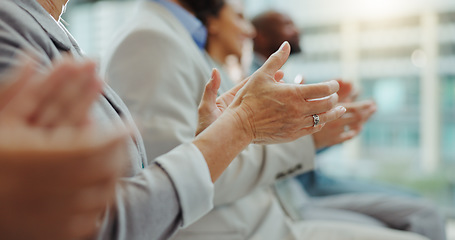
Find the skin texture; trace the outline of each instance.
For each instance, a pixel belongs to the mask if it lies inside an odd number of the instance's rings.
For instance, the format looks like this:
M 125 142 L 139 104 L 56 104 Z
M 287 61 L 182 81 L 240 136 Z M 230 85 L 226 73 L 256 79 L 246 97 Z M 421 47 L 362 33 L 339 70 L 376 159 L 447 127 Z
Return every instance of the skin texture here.
M 36 0 L 54 19 L 58 21 L 59 20 L 65 6 L 69 0 Z
M 213 97 L 214 91 L 209 91 L 201 104 L 207 111 L 207 115 L 218 114 L 213 117 L 209 115 L 203 119 L 217 119 L 213 122 L 207 121 L 200 130 L 200 133 L 193 142 L 205 157 L 213 182 L 217 179 L 235 157 L 250 143 L 272 144 L 292 141 L 298 138 L 321 130 L 324 123 L 332 121 L 344 114 L 346 110 L 342 107 L 335 107 L 339 85 L 336 81 L 309 86 L 297 86 L 278 83 L 276 79 L 283 75 L 279 70 L 286 61 L 291 49 L 288 43 L 284 43 L 277 54 L 273 54 L 266 64 L 240 86 L 233 90 L 231 94 L 224 95 L 217 99 Z M 16 225 L 28 230 L 23 232 L 36 234 L 35 238 L 52 239 L 70 239 L 87 237 L 96 231 L 97 221 L 102 215 L 101 208 L 105 207 L 113 191 L 115 177 L 106 176 L 98 165 L 82 164 L 86 172 L 80 175 L 86 180 L 66 186 L 64 171 L 56 175 L 49 174 L 49 181 L 61 183 L 61 187 L 50 191 L 56 194 L 43 196 L 38 193 L 32 194 L 22 206 L 34 208 L 36 202 L 44 203 L 38 209 L 46 209 L 46 212 L 38 211 L 36 216 L 30 213 L 28 220 L 24 220 L 22 225 Z M 81 161 L 81 160 L 100 159 L 101 165 L 111 165 L 102 161 L 115 157 L 122 159 L 122 154 L 111 155 L 113 151 L 106 151 L 106 149 L 122 149 L 118 145 L 124 135 L 111 137 L 107 134 L 94 131 L 89 128 L 91 120 L 87 119 L 88 124 L 74 124 L 89 129 L 88 131 L 74 131 L 63 128 L 65 134 L 60 135 L 62 131 L 58 131 L 54 134 L 43 134 L 51 137 L 43 154 L 32 154 L 47 159 L 58 159 L 65 155 L 65 159 Z M 58 129 L 59 123 L 67 121 L 57 118 L 63 114 L 54 114 L 54 110 L 43 109 L 44 116 L 27 115 L 18 117 L 33 126 L 41 126 L 45 129 Z M 88 191 L 83 188 L 88 186 L 86 178 L 98 180 L 99 186 Z M 312 116 L 315 112 L 321 115 L 321 126 L 312 127 Z M 78 149 L 74 150 L 71 146 L 84 150 L 99 146 L 105 146 L 97 151 L 80 154 Z M 71 70 L 72 78 L 83 73 L 85 69 Z M 52 158 L 49 153 L 57 150 L 59 154 L 63 148 L 65 154 Z M 50 219 L 35 227 L 31 224 L 37 219 Z M 96 141 L 105 138 L 116 140 L 108 144 Z M 59 1 L 55 0 L 50 11 L 59 9 Z M 218 87 L 220 79 L 215 75 L 211 83 Z M 60 208 L 52 204 L 56 198 L 60 204 Z M 22 217 L 26 216 L 31 211 L 22 211 Z M 94 193 L 104 193 L 98 199 Z M 226 104 L 227 108 L 220 108 L 220 103 Z M 24 126 L 26 134 L 33 133 Z M 19 208 L 8 213 L 21 212 Z M 46 222 L 54 224 L 51 230 Z M 54 147 L 55 141 L 63 146 Z M 115 168 L 115 163 L 105 169 Z M 39 182 L 39 177 L 31 179 Z M 86 139 L 84 133 L 92 138 Z M 18 153 L 12 153 L 13 158 Z M 35 148 L 41 150 L 42 146 Z M 76 186 L 73 190 L 70 186 Z M 6 192 L 4 196 L 10 196 Z M 47 103 L 54 101 L 43 101 Z M 19 189 L 15 187 L 12 191 Z
M 346 107 L 347 113 L 341 118 L 327 124 L 324 129 L 317 133 L 313 134 L 313 138 L 317 149 L 321 149 L 327 147 L 342 143 L 351 139 L 358 135 L 361 131 L 363 126 L 376 111 L 376 104 L 372 101 L 366 101 L 353 103 L 356 99 L 358 93 L 350 83 L 341 80 L 337 80 L 340 86 L 339 95 L 339 100 L 338 104 Z M 254 48 L 255 52 L 263 56 L 268 56 L 276 45 L 285 40 L 290 42 L 291 46 L 296 50 L 290 53 L 297 53 L 301 52 L 300 45 L 300 33 L 292 20 L 287 15 L 273 11 L 269 11 L 258 16 L 252 21 L 257 31 L 257 35 L 254 39 Z M 301 84 L 305 83 L 302 80 Z
M 227 1 L 217 16 L 208 17 L 207 25 L 209 32 L 209 37 L 207 49 L 210 56 L 220 63 L 225 63 L 226 57 L 233 54 L 241 58 L 243 40 L 254 37 L 248 29 L 250 23 L 239 14 L 235 14 L 236 10 L 239 12 L 243 11 L 242 6 L 235 1 Z M 327 147 L 338 144 L 351 139 L 359 134 L 363 125 L 375 111 L 375 102 L 369 101 L 353 104 L 348 102 L 352 101 L 355 96 L 355 92 L 351 83 L 338 80 L 340 85 L 339 98 L 339 103 L 345 103 L 348 113 L 341 118 L 329 123 L 319 132 L 314 134 L 313 138 L 317 149 L 321 149 Z M 276 46 L 275 39 L 291 39 L 297 47 L 299 43 L 299 34 L 294 24 L 290 18 L 275 12 L 269 12 L 262 15 L 256 19 L 257 24 L 265 24 L 266 27 L 262 27 L 262 34 L 274 34 L 278 37 L 267 38 L 268 45 Z M 221 103 L 217 103 L 222 109 L 226 109 L 226 104 Z M 242 39 L 242 42 L 236 41 L 234 39 Z M 280 79 L 284 76 L 281 75 L 276 77 Z M 206 118 L 202 122 L 208 122 Z M 213 84 L 207 86 L 213 87 Z
M 335 120 L 342 116 L 347 110 L 343 107 L 335 107 L 338 100 L 336 93 L 339 89 L 339 85 L 337 81 L 311 85 L 290 85 L 281 83 L 277 81 L 282 74 L 279 70 L 288 59 L 290 52 L 290 46 L 286 41 L 280 49 L 267 60 L 263 67 L 243 82 L 244 86 L 238 91 L 234 98 L 229 93 L 216 98 L 216 92 L 221 80 L 216 72 L 211 80 L 207 83 L 206 90 L 199 109 L 200 119 L 216 119 L 213 123 L 205 122 L 205 126 L 210 125 L 206 130 L 201 128 L 197 131 L 202 131 L 196 138 L 193 143 L 199 148 L 206 159 L 214 181 L 219 177 L 232 160 L 236 156 L 250 143 L 271 144 L 289 142 L 321 130 L 325 123 Z M 322 124 L 314 128 L 312 114 L 319 113 Z M 221 155 L 219 149 L 224 149 Z
M 103 213 L 112 201 L 116 180 L 122 173 L 125 163 L 124 141 L 128 132 L 119 127 L 104 130 L 93 125 L 89 115 L 89 109 L 100 93 L 102 84 L 95 74 L 95 64 L 90 62 L 76 63 L 67 59 L 57 64 L 52 71 L 44 74 L 35 71 L 35 66 L 29 62 L 10 74 L 9 81 L 13 83 L 0 89 L 0 164 L 0 230 L 3 239 L 78 239 L 88 237 L 96 232 Z

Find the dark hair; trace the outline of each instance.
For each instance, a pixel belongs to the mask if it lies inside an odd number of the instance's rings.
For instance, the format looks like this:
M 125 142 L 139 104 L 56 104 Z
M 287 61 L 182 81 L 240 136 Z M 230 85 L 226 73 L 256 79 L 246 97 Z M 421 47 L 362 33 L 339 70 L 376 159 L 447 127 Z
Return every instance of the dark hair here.
M 193 11 L 198 19 L 206 26 L 207 22 L 208 17 L 217 16 L 218 16 L 221 10 L 225 4 L 225 0 L 180 0 L 181 3 L 186 7 Z

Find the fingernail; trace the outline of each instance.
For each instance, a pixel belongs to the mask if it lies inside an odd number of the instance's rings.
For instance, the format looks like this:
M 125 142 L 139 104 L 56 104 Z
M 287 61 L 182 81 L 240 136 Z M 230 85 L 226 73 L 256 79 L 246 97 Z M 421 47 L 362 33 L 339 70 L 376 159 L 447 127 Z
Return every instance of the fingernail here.
M 216 69 L 214 68 L 213 67 L 212 72 L 211 79 L 213 80 L 215 77 L 216 73 Z
M 346 109 L 344 106 L 340 106 L 338 107 L 337 107 L 339 111 L 343 113 L 343 114 L 346 113 L 347 110 Z
M 283 51 L 284 47 L 288 42 L 286 41 L 280 46 L 279 51 Z

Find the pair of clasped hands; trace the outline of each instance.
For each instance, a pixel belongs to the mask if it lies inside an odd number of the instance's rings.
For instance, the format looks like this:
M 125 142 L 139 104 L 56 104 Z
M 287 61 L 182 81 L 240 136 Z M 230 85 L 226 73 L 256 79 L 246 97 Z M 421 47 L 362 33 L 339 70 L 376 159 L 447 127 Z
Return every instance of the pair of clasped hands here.
M 101 95 L 103 83 L 97 75 L 95 64 L 91 62 L 76 62 L 68 57 L 54 64 L 53 68 L 45 73 L 36 71 L 37 66 L 30 61 L 22 61 L 21 66 L 13 71 L 6 80 L 12 83 L 0 88 L 0 231 L 5 239 L 80 239 L 93 235 L 100 226 L 105 210 L 114 203 L 114 191 L 117 180 L 121 177 L 128 160 L 125 140 L 130 136 L 130 131 L 121 122 L 108 127 L 99 126 L 91 117 L 90 111 L 94 103 Z M 210 133 L 236 134 L 244 139 L 245 147 L 250 143 L 268 144 L 289 142 L 306 135 L 320 131 L 325 124 L 341 117 L 346 111 L 345 107 L 337 106 L 339 83 L 335 81 L 312 85 L 291 85 L 280 83 L 284 75 L 280 69 L 290 54 L 290 44 L 284 43 L 280 49 L 270 57 L 263 67 L 226 94 L 216 97 L 220 82 L 219 72 L 215 71 L 207 86 L 199 109 L 200 121 L 194 144 L 201 149 L 215 148 L 222 137 Z M 208 166 L 215 181 L 234 157 L 214 167 Z M 321 123 L 317 126 L 313 126 L 313 114 L 319 114 Z M 225 125 L 235 126 L 234 131 L 226 132 Z M 222 151 L 229 151 L 229 146 L 224 145 Z M 239 153 L 239 149 L 232 152 L 233 156 Z

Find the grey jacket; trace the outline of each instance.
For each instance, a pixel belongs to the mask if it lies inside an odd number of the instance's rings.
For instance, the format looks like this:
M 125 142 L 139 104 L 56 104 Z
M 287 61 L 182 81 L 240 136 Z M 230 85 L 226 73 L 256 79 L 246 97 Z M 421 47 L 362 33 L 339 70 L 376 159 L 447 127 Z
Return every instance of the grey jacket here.
M 154 149 L 147 153 L 150 159 L 193 138 L 198 122 L 197 109 L 205 85 L 210 76 L 210 66 L 202 51 L 197 47 L 189 33 L 173 13 L 154 1 L 144 1 L 139 3 L 138 9 L 113 42 L 113 46 L 109 49 L 105 69 L 111 85 L 126 102 L 139 126 L 144 130 L 143 136 L 147 150 Z M 231 240 L 242 239 L 293 239 L 293 225 L 283 211 L 271 187 L 277 178 L 290 177 L 313 168 L 314 146 L 312 137 L 305 137 L 291 143 L 262 146 L 252 144 L 239 154 L 215 184 L 214 209 L 198 221 L 181 231 L 172 239 L 216 240 L 227 239 Z M 223 79 L 224 83 L 222 91 L 228 91 L 234 84 L 229 84 L 228 79 Z
M 115 208 L 107 213 L 98 237 L 100 239 L 168 239 L 178 227 L 191 224 L 211 209 L 213 205 L 213 187 L 207 165 L 200 151 L 192 144 L 182 144 L 170 152 L 155 159 L 152 163 L 148 163 L 142 138 L 136 128 L 133 136 L 128 142 L 130 163 L 127 176 L 119 182 L 117 189 L 116 204 Z M 36 55 L 42 69 L 50 68 L 53 60 L 61 58 L 63 53 L 69 53 L 75 58 L 82 58 L 81 51 L 76 42 L 66 30 L 63 25 L 57 22 L 34 0 L 1 0 L 0 5 L 0 78 L 11 67 L 18 64 L 17 57 L 29 53 Z M 122 101 L 110 87 L 105 85 L 104 94 L 97 102 L 93 108 L 93 118 L 100 127 L 106 126 L 115 121 L 123 121 L 132 126 L 136 126 L 128 110 Z

